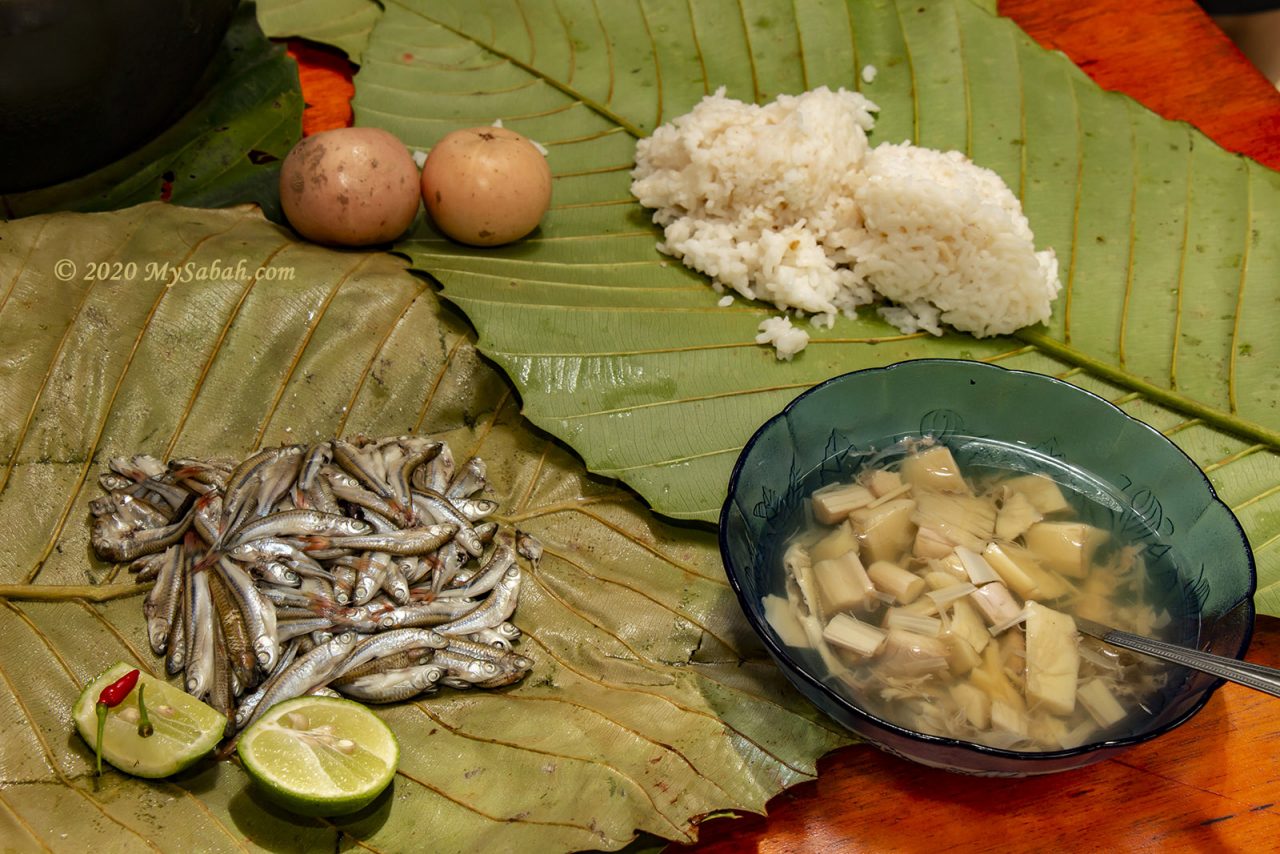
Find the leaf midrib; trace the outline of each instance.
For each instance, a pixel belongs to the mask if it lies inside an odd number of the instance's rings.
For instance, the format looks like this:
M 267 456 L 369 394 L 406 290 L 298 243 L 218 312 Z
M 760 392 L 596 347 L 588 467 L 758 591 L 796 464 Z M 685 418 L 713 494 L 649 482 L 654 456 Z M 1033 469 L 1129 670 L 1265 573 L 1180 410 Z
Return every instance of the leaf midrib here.
M 641 128 L 575 88 L 541 71 L 534 66 L 510 54 L 467 33 L 428 15 L 398 0 L 386 0 L 387 3 L 403 10 L 470 42 L 492 54 L 499 57 L 574 99 L 624 130 L 637 139 L 646 135 Z
M 1029 328 L 1013 332 L 1013 336 L 1034 346 L 1041 352 L 1076 366 L 1098 378 L 1138 393 L 1150 400 L 1201 420 L 1205 424 L 1241 438 L 1260 443 L 1274 449 L 1280 448 L 1280 431 L 1215 407 L 1211 404 L 1147 381 L 1116 366 L 1090 356 L 1062 342 L 1035 328 Z

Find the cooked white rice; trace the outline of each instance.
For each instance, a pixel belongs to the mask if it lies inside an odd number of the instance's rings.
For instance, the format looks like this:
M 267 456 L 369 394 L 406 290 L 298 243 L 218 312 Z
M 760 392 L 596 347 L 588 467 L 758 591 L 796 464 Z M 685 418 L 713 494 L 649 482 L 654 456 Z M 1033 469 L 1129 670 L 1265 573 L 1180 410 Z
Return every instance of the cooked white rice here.
M 856 308 L 882 298 L 891 301 L 880 313 L 901 330 L 942 333 L 942 322 L 981 337 L 1004 333 L 1048 319 L 1059 285 L 1053 251 L 1035 252 L 1032 233 L 1016 199 L 996 174 L 973 164 L 960 154 L 886 143 L 870 150 L 866 136 L 878 108 L 859 93 L 821 88 L 760 106 L 725 98 L 722 89 L 638 144 L 632 191 L 665 232 L 658 248 L 711 277 L 713 286 L 812 316 L 812 324 L 830 327 L 838 313 L 853 316 Z M 761 323 L 759 342 L 774 344 L 779 358 L 787 358 L 805 347 L 809 334 L 782 317 Z

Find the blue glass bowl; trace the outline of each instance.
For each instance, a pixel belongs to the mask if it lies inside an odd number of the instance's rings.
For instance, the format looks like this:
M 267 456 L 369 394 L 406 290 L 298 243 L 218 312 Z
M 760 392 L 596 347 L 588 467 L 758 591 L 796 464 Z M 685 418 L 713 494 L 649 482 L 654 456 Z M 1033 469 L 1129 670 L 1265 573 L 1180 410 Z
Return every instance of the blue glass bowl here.
M 726 570 L 746 616 L 785 675 L 818 708 L 861 737 L 887 751 L 927 765 L 973 774 L 1016 776 L 1062 771 L 1093 763 L 1179 726 L 1202 708 L 1222 680 L 1186 670 L 1175 671 L 1149 718 L 1124 735 L 1066 750 L 1035 752 L 1012 751 L 909 730 L 868 712 L 821 680 L 816 660 L 785 646 L 765 618 L 761 599 L 769 594 L 785 595 L 781 556 L 787 540 L 804 522 L 809 493 L 828 483 L 850 480 L 873 454 L 883 465 L 885 449 L 908 437 L 931 435 L 948 446 L 963 468 L 989 466 L 1047 474 L 1087 498 L 1078 507 L 1090 522 L 1142 546 L 1150 577 L 1168 596 L 1175 642 L 1242 659 L 1252 635 L 1256 578 L 1253 557 L 1243 530 L 1199 468 L 1169 439 L 1095 395 L 1051 377 L 968 361 L 918 360 L 842 375 L 806 391 L 760 428 L 744 448 L 734 468 L 720 518 L 719 543 Z

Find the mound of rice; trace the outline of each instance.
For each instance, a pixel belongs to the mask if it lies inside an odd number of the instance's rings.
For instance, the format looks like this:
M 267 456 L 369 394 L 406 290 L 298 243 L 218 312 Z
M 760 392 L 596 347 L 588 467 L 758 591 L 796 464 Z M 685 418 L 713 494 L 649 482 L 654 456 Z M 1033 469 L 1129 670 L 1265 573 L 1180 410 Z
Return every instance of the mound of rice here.
M 900 330 L 942 333 L 942 322 L 980 337 L 1005 333 L 1048 319 L 1059 285 L 1053 251 L 1037 252 L 1019 202 L 995 173 L 977 166 L 958 152 L 941 152 L 905 144 L 869 147 L 866 132 L 872 128 L 877 107 L 859 93 L 821 88 L 760 106 L 729 99 L 720 90 L 638 143 L 632 191 L 665 232 L 658 248 L 711 277 L 717 292 L 729 288 L 747 298 L 767 300 L 823 326 L 881 298 L 892 302 L 879 312 Z M 789 358 L 808 344 L 808 333 L 783 316 L 762 322 L 758 342 L 774 344 L 779 358 Z

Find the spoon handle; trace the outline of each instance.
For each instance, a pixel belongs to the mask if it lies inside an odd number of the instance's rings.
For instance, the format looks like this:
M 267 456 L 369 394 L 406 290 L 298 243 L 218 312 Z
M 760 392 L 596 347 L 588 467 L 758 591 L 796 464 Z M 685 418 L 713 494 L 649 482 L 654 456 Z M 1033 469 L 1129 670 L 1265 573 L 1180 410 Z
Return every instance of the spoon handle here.
M 1080 630 L 1115 646 L 1134 651 L 1210 674 L 1280 698 L 1280 669 L 1263 666 L 1205 652 L 1179 645 L 1156 640 L 1094 624 L 1084 625 L 1090 621 L 1077 620 Z

